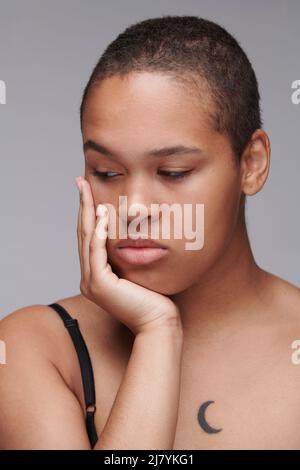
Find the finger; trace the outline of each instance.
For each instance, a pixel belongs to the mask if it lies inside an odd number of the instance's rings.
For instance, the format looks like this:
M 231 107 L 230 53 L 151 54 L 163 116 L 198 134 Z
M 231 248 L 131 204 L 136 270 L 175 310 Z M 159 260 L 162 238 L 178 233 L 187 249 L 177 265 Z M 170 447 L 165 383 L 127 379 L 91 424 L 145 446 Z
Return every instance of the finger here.
M 90 244 L 90 264 L 91 276 L 95 279 L 99 279 L 104 272 L 107 267 L 107 255 L 106 244 L 108 233 L 108 221 L 109 215 L 108 210 L 104 204 L 100 204 L 97 206 L 96 215 L 97 217 L 96 222 L 96 226 L 93 233 Z
M 80 181 L 81 177 L 77 177 L 76 179 L 76 183 L 79 193 L 79 206 L 77 220 L 77 234 L 78 252 L 79 254 L 81 273 L 83 269 L 82 254 L 82 245 L 81 226 L 81 219 L 82 205 L 82 201 L 80 185 Z
M 90 273 L 89 248 L 90 243 L 95 227 L 96 218 L 95 211 L 95 207 L 92 193 L 91 188 L 89 183 L 85 178 L 81 182 L 82 211 L 81 212 L 81 226 L 82 244 L 81 248 L 82 252 L 83 268 L 83 274 L 85 282 L 89 282 Z

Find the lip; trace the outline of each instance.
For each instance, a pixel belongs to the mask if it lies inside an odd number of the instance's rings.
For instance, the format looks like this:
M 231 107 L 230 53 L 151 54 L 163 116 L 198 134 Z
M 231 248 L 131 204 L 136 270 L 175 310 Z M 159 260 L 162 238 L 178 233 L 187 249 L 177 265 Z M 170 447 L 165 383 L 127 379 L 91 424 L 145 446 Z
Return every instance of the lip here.
M 160 260 L 168 254 L 168 250 L 152 240 L 148 239 L 142 239 L 140 238 L 135 240 L 125 239 L 120 241 L 117 245 L 117 251 L 118 257 L 129 264 L 140 265 L 150 264 L 151 263 Z
M 162 246 L 162 245 L 155 241 L 150 239 L 140 238 L 133 240 L 135 239 L 130 239 L 126 238 L 128 239 L 123 239 L 118 242 L 116 246 L 118 248 L 166 248 Z

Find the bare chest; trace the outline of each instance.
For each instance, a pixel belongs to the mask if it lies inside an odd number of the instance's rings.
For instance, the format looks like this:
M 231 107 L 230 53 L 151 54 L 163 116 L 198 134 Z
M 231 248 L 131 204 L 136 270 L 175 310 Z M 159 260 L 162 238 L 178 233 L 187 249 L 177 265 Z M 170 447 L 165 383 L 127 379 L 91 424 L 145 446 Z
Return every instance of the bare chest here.
M 184 351 L 181 374 L 180 396 L 177 423 L 173 448 L 180 450 L 206 449 L 299 449 L 300 421 L 300 400 L 297 386 L 299 371 L 291 362 L 289 350 L 273 354 L 245 349 L 242 353 L 234 349 L 228 352 L 225 359 L 215 355 L 202 356 L 192 351 Z M 95 379 L 97 402 L 97 409 L 95 420 L 99 437 L 111 411 L 117 393 L 127 366 L 127 358 L 109 355 L 104 359 L 94 360 L 98 365 L 95 371 Z
M 227 361 L 222 364 L 200 366 L 196 364 L 183 367 L 178 417 L 173 449 L 299 449 L 300 415 L 300 399 L 296 389 L 299 382 L 296 377 L 299 372 L 284 356 L 281 360 L 264 364 L 259 361 L 246 363 L 235 362 L 231 366 Z

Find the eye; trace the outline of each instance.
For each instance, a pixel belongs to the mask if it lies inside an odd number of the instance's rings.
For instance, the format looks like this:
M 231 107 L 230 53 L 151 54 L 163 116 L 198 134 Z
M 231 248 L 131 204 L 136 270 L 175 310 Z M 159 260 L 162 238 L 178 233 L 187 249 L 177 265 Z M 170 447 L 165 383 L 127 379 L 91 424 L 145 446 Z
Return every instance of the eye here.
M 178 171 L 180 172 L 172 171 L 160 171 L 160 174 L 168 178 L 177 179 L 183 178 L 189 174 L 192 170 L 187 170 L 185 171 Z
M 181 179 L 188 175 L 192 170 L 180 171 L 165 171 L 159 170 L 159 174 L 167 178 L 176 179 Z M 102 172 L 95 170 L 94 170 L 92 174 L 102 179 L 110 179 L 114 177 L 115 176 L 119 175 L 119 173 L 110 171 L 111 172 Z
M 92 173 L 93 175 L 103 179 L 108 179 L 113 177 L 119 174 L 120 173 L 109 171 L 111 172 L 102 172 L 95 170 Z

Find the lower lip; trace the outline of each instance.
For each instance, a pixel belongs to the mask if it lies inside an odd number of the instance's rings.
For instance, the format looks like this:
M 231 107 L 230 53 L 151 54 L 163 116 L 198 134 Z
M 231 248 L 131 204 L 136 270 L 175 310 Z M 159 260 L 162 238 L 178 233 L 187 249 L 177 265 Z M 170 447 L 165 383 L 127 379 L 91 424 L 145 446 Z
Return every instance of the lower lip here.
M 162 258 L 167 254 L 168 250 L 164 248 L 151 248 L 145 247 L 143 248 L 125 247 L 123 248 L 118 248 L 117 251 L 119 257 L 123 260 L 131 264 L 140 265 L 149 264 Z

